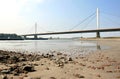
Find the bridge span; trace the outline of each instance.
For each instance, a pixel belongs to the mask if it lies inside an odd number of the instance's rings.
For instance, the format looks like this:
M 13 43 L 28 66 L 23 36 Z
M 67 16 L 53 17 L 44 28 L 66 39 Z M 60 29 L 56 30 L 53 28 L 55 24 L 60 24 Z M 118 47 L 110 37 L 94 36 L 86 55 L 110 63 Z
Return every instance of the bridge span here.
M 96 37 L 100 38 L 98 37 L 100 37 L 100 32 L 114 32 L 112 31 L 116 32 L 114 31 L 120 31 L 120 28 L 109 28 L 105 29 L 99 29 L 87 30 L 83 30 L 73 31 L 69 31 L 57 32 L 53 32 L 43 33 L 29 34 L 20 35 L 25 37 L 24 38 L 28 37 L 26 36 L 34 36 L 34 38 L 37 38 L 38 35 L 49 35 L 62 34 L 69 34 L 82 33 L 94 33 L 95 32 L 96 33 Z

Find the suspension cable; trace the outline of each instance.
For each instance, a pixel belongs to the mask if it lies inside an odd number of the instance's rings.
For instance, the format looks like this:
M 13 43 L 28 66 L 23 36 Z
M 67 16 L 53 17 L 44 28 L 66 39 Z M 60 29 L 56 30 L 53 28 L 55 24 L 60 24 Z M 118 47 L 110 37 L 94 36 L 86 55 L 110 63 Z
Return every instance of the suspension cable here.
M 89 24 L 95 19 L 96 15 L 94 15 L 83 28 L 82 26 L 81 29 L 86 29 L 84 28 L 88 27 Z
M 83 23 L 95 14 L 95 12 L 89 16 L 77 24 L 70 29 L 71 30 L 72 30 L 77 27 L 81 24 Z
M 103 11 L 102 12 L 103 14 L 110 15 L 115 17 L 120 18 L 120 16 L 114 15 L 114 14 Z
M 120 25 L 120 23 L 115 21 L 112 19 L 105 16 L 107 20 L 111 21 L 111 22 L 116 24 L 119 25 Z M 104 14 L 104 13 L 103 12 L 103 14 Z

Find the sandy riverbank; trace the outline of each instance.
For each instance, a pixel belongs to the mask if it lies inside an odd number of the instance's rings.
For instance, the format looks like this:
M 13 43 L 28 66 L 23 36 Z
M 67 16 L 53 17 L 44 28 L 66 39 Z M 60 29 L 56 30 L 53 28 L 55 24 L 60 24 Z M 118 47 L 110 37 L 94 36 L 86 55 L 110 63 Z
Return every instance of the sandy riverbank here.
M 13 73 L 11 74 L 7 74 L 7 76 L 12 78 L 13 77 L 13 79 L 48 79 L 120 79 L 120 40 L 118 39 L 104 39 L 96 39 L 97 43 L 104 46 L 108 46 L 110 47 L 109 49 L 101 50 L 100 50 L 93 52 L 85 57 L 81 57 L 71 58 L 66 55 L 62 54 L 58 52 L 54 52 L 53 54 L 44 55 L 40 56 L 36 56 L 39 58 L 35 59 L 32 59 L 35 61 L 32 61 L 30 57 L 26 56 L 28 59 L 28 61 L 20 61 L 17 65 L 21 66 L 26 65 L 33 65 L 35 71 L 30 72 L 26 72 L 26 70 L 23 70 L 25 71 L 20 73 L 16 76 L 13 76 Z M 16 63 L 1 63 L 0 66 L 1 70 L 7 68 L 5 69 L 9 68 L 9 65 L 16 65 Z M 94 39 L 90 40 L 85 40 L 87 41 L 94 42 Z M 20 58 L 18 59 L 22 59 L 20 54 Z M 1 75 L 2 77 L 3 73 L 1 73 Z M 0 78 L 1 79 L 3 78 L 0 77 Z M 34 55 L 33 57 L 35 57 Z

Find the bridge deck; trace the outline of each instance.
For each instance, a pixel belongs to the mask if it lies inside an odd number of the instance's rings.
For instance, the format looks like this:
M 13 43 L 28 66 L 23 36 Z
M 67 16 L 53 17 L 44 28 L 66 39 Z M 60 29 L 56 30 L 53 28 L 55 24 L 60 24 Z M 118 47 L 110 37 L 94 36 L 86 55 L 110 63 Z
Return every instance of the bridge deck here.
M 72 31 L 68 31 L 60 32 L 56 32 L 44 33 L 30 34 L 20 35 L 23 36 L 29 36 L 42 35 L 47 35 L 60 34 L 67 34 L 80 33 L 86 33 L 99 32 L 105 32 L 116 31 L 120 31 L 120 28 L 111 28 L 107 29 L 98 29 L 90 30 L 86 30 Z

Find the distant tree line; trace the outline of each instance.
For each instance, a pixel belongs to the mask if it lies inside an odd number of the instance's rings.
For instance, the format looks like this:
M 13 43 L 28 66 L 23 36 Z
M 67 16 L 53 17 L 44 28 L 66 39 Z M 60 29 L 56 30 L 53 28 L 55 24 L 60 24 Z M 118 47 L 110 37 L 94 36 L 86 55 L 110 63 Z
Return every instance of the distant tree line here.
M 0 36 L 0 40 L 22 40 L 24 39 L 20 36 L 16 34 L 5 34 L 1 33 Z

